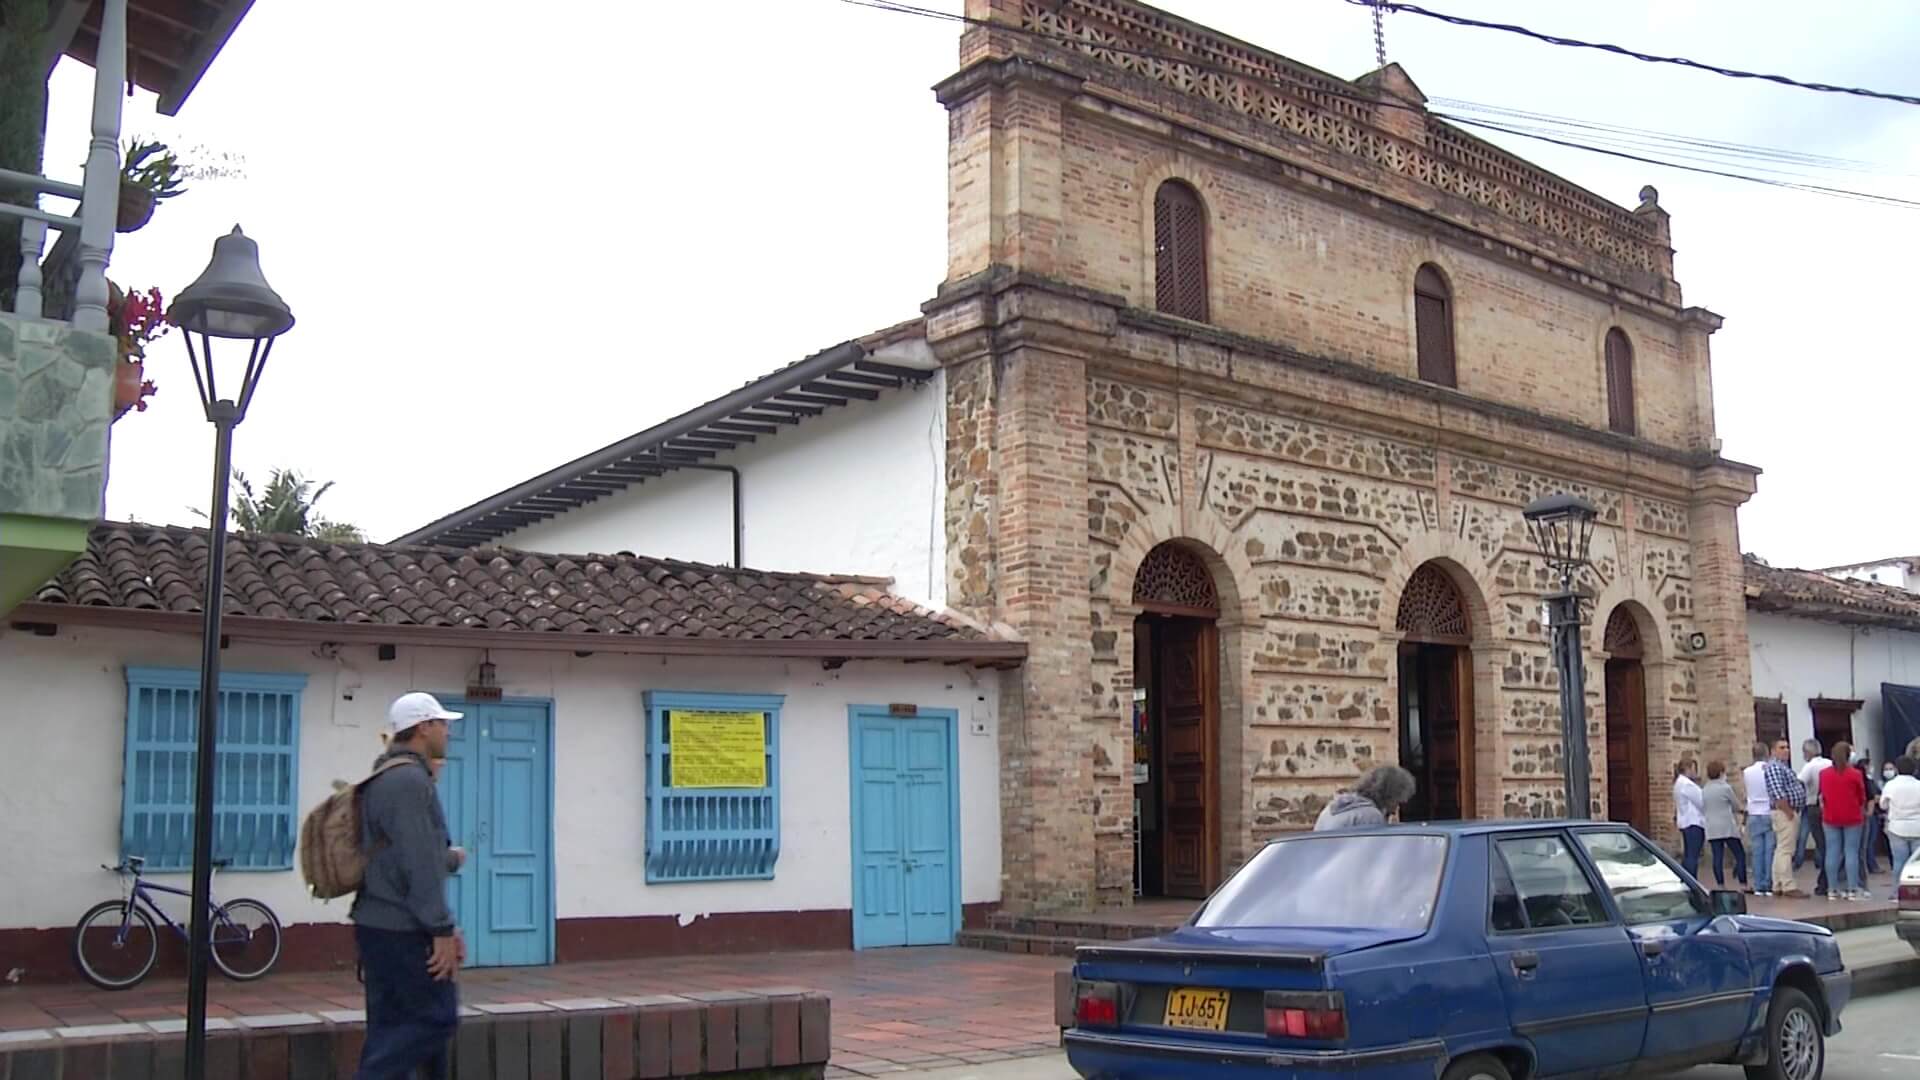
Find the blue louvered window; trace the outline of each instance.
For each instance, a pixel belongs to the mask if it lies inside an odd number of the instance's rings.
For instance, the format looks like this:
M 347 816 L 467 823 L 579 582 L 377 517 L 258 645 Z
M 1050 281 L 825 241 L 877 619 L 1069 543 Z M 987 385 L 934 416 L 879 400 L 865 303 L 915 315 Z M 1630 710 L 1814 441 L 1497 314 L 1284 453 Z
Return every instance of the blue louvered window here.
M 222 674 L 216 760 L 214 858 L 231 860 L 233 870 L 284 870 L 292 867 L 297 831 L 297 779 L 300 701 L 307 679 L 304 675 L 234 673 Z M 128 698 L 122 825 L 122 854 L 144 857 L 149 871 L 184 871 L 192 868 L 193 812 L 200 676 L 196 669 L 127 668 Z
M 772 879 L 779 852 L 779 729 L 783 696 L 648 692 L 647 697 L 647 783 L 645 875 L 648 883 Z

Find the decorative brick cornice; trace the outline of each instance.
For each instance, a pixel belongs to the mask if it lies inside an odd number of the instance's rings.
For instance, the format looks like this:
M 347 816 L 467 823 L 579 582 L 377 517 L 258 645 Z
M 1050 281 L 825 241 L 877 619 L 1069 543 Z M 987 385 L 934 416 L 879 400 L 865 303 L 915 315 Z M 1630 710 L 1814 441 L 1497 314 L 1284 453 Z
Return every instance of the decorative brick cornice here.
M 1446 197 L 1435 201 L 1438 211 L 1470 223 L 1490 211 L 1533 238 L 1541 251 L 1576 250 L 1629 277 L 1644 276 L 1671 286 L 1672 266 L 1664 213 L 1637 213 L 1606 200 L 1419 110 L 1414 119 L 1387 124 L 1380 112 L 1408 105 L 1374 86 L 1340 79 L 1146 6 L 1122 0 L 1026 0 L 1019 6 L 1017 32 L 979 28 L 969 33 L 995 35 L 1021 61 L 1043 56 L 1052 79 L 1063 69 L 1136 102 L 1154 102 L 1253 134 L 1270 147 L 1352 163 L 1346 172 L 1381 194 L 1394 195 L 1393 187 L 1411 185 Z

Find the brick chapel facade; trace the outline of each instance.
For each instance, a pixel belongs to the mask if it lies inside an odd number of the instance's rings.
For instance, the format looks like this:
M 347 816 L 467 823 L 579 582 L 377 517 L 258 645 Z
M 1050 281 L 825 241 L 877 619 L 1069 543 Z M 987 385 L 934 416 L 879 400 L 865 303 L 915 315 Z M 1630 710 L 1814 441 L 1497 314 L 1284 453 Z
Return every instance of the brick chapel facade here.
M 926 307 L 928 339 L 947 374 L 948 590 L 953 606 L 1024 636 L 1031 659 L 1000 691 L 1004 904 L 1061 910 L 1128 902 L 1135 895 L 1202 896 L 1268 836 L 1309 827 L 1327 799 L 1373 763 L 1401 762 L 1422 785 L 1409 817 L 1553 816 L 1561 812 L 1557 688 L 1540 601 L 1550 583 L 1519 516 L 1525 502 L 1555 490 L 1582 494 L 1601 510 L 1589 572 L 1588 694 L 1595 812 L 1671 834 L 1671 767 L 1683 752 L 1744 763 L 1752 714 L 1737 508 L 1753 493 L 1757 470 L 1719 457 L 1707 342 L 1721 319 L 1680 299 L 1666 215 L 1651 188 L 1625 210 L 1427 115 L 1420 92 L 1396 65 L 1349 83 L 1129 0 L 967 0 L 964 32 L 960 70 L 936 88 L 950 115 L 949 267 L 945 285 Z

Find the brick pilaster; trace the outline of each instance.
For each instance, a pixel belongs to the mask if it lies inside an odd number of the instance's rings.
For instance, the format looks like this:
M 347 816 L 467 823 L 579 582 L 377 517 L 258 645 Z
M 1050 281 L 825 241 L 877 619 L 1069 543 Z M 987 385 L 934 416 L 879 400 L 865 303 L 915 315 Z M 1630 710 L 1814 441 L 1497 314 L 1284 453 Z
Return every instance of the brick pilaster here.
M 1703 760 L 1716 757 L 1729 762 L 1745 762 L 1752 742 L 1752 691 L 1745 600 L 1745 578 L 1736 511 L 1755 489 L 1752 471 L 1723 462 L 1699 471 L 1689 511 L 1693 561 L 1694 624 L 1707 638 L 1706 650 L 1695 659 L 1699 696 L 1699 740 Z

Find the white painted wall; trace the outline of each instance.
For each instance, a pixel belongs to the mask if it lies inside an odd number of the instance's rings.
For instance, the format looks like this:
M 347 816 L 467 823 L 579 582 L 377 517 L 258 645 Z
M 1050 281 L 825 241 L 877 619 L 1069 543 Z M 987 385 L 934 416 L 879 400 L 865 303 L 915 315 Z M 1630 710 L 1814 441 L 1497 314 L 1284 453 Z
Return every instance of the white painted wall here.
M 756 569 L 888 577 L 899 594 L 934 609 L 945 603 L 945 382 L 941 372 L 926 383 L 883 393 L 877 401 L 854 401 L 712 460 L 740 470 L 744 526 L 743 562 Z M 727 473 L 682 469 L 502 537 L 504 546 L 556 553 L 612 553 L 618 551 L 716 564 L 732 563 L 731 478 Z
M 1884 563 L 1862 565 L 1832 572 L 1834 576 L 1846 579 L 1865 581 L 1911 591 L 1920 591 L 1920 575 L 1909 568 L 1914 565 L 1904 560 L 1895 560 Z
M 555 879 L 558 917 L 848 909 L 852 898 L 848 738 L 849 705 L 906 702 L 959 712 L 962 894 L 965 904 L 999 899 L 1000 835 L 995 672 L 948 666 L 853 662 L 831 673 L 812 662 L 652 658 L 493 651 L 506 696 L 553 699 L 555 754 Z M 64 629 L 54 638 L 0 629 L 0 675 L 9 752 L 0 756 L 0 850 L 8 868 L 0 927 L 68 927 L 94 902 L 114 896 L 118 885 L 99 865 L 118 861 L 126 701 L 125 666 L 198 666 L 196 639 L 144 632 Z M 644 874 L 644 690 L 786 694 L 781 733 L 782 851 L 772 881 L 648 886 Z M 415 687 L 457 696 L 481 657 L 477 650 L 400 648 L 396 661 L 380 663 L 371 648 L 344 650 L 338 663 L 305 648 L 234 643 L 222 661 L 228 671 L 309 674 L 302 705 L 299 802 L 302 814 L 326 795 L 333 779 L 362 777 L 379 750 L 379 724 L 392 697 Z M 216 894 L 263 898 L 289 923 L 345 921 L 348 904 L 313 902 L 295 871 L 225 873 L 216 879 Z M 970 734 L 974 719 L 986 721 L 986 735 Z
M 1784 698 L 1796 762 L 1801 760 L 1800 744 L 1814 735 L 1810 698 L 1861 699 L 1865 704 L 1854 716 L 1854 745 L 1869 749 L 1876 764 L 1889 760 L 1883 742 L 1881 683 L 1920 685 L 1920 634 L 1886 629 L 1853 628 L 1833 623 L 1769 613 L 1748 612 L 1753 694 L 1757 697 Z

